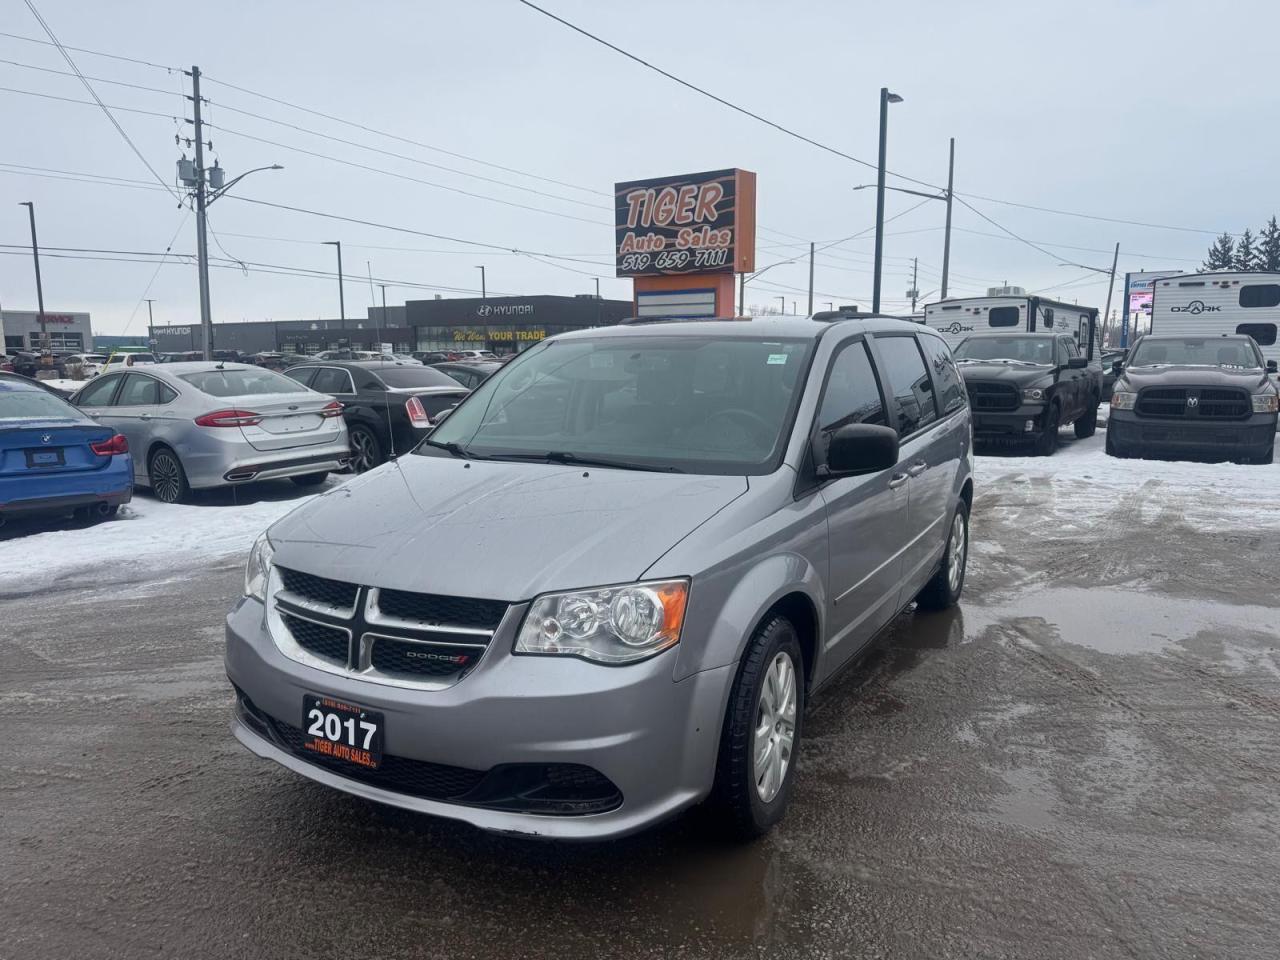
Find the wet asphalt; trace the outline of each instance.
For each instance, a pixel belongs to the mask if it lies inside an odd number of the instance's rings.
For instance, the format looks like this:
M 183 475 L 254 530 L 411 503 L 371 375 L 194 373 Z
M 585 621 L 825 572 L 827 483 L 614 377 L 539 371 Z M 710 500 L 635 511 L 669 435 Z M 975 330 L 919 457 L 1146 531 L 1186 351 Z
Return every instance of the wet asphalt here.
M 1191 529 L 1165 510 L 1156 516 L 1123 499 L 1101 510 L 1102 522 L 1065 527 L 1046 518 L 1043 490 L 988 462 L 973 522 L 974 553 L 963 606 L 943 614 L 901 616 L 876 650 L 811 705 L 796 790 L 787 820 L 766 839 L 743 847 L 724 842 L 700 811 L 638 836 L 608 844 L 560 845 L 498 838 L 334 793 L 247 754 L 227 732 L 231 699 L 221 667 L 221 618 L 240 590 L 240 559 L 135 583 L 120 569 L 111 587 L 39 589 L 0 602 L 0 958 L 199 957 L 537 958 L 674 957 L 1275 958 L 1280 952 L 1280 606 L 1280 523 L 1253 536 Z

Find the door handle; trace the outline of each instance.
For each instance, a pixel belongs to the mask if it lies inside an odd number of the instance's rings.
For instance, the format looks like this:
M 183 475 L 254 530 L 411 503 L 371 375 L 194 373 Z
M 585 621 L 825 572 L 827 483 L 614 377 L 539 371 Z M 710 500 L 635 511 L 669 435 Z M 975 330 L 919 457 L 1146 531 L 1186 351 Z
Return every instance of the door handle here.
M 140 415 L 139 419 L 144 421 L 148 421 L 152 419 L 152 415 L 148 413 L 144 413 Z
M 919 476 L 928 469 L 928 464 L 923 461 L 917 461 L 907 468 L 906 474 L 910 477 L 917 477 Z
M 907 474 L 903 473 L 893 475 L 888 482 L 887 485 L 890 489 L 896 489 L 907 483 L 909 478 Z

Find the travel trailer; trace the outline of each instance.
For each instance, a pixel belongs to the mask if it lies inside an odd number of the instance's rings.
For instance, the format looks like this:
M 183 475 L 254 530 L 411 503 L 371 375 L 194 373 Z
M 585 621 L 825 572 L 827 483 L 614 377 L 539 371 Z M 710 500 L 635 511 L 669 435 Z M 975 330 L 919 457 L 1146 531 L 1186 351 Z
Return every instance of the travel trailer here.
M 924 309 L 924 324 L 941 334 L 953 348 L 971 334 L 990 332 L 1054 332 L 1072 335 L 1083 357 L 1093 360 L 1097 352 L 1097 308 L 1065 303 L 1027 293 L 1022 287 L 998 287 L 989 289 L 988 296 L 952 299 L 926 305 Z
M 1280 360 L 1280 346 L 1277 342 L 1277 329 L 1280 324 L 1280 273 L 1232 271 L 1181 275 L 1157 280 L 1154 286 L 1150 333 L 1166 335 L 1214 336 L 1236 334 L 1249 334 L 1258 344 L 1265 360 Z

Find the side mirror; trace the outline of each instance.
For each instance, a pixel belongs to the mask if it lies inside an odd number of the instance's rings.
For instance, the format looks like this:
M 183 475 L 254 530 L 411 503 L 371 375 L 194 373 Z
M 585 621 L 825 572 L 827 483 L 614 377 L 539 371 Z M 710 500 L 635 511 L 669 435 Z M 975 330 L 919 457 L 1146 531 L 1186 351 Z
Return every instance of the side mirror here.
M 1123 374 L 1124 362 L 1122 359 L 1118 359 L 1112 362 L 1112 371 L 1117 375 Z
M 456 408 L 454 407 L 449 407 L 436 414 L 432 420 L 432 427 L 438 427 Z
M 897 431 L 885 426 L 866 424 L 849 424 L 839 428 L 830 435 L 824 456 L 815 456 L 819 476 L 826 478 L 873 473 L 888 469 L 896 465 L 899 458 L 899 437 Z
M 1072 357 L 1068 359 L 1067 368 L 1075 370 L 1078 369 L 1085 369 L 1088 365 L 1088 360 L 1083 357 Z
M 1269 373 L 1274 374 L 1278 372 L 1278 367 L 1277 360 L 1266 360 L 1266 371 Z

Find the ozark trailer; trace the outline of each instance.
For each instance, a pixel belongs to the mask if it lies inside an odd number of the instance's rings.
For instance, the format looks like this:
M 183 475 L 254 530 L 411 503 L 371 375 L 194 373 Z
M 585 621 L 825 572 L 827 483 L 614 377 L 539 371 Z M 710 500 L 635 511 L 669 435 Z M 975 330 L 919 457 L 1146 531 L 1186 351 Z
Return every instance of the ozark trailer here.
M 940 333 L 952 348 L 972 334 L 991 332 L 1050 332 L 1072 335 L 1081 354 L 1090 360 L 1094 359 L 1097 337 L 1096 328 L 1099 311 L 1095 308 L 1066 303 L 1028 294 L 1020 287 L 993 288 L 988 296 L 946 300 L 925 305 L 924 322 L 928 327 Z
M 1151 334 L 1195 336 L 1217 336 L 1225 334 L 1244 334 L 1252 337 L 1260 347 L 1265 360 L 1280 360 L 1280 347 L 1277 343 L 1277 329 L 1280 324 L 1280 273 L 1250 272 L 1215 272 L 1175 276 L 1157 280 L 1153 288 Z

